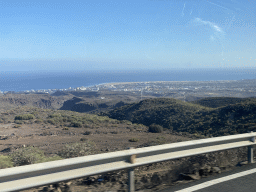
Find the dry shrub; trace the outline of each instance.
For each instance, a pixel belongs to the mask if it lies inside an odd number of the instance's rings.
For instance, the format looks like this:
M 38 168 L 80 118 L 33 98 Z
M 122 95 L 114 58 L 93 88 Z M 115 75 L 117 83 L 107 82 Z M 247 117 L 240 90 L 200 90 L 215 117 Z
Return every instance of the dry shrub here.
M 90 155 L 95 153 L 95 143 L 90 141 L 86 141 L 82 143 L 76 143 L 65 145 L 61 151 L 59 151 L 58 155 L 64 158 L 70 158 L 82 156 Z

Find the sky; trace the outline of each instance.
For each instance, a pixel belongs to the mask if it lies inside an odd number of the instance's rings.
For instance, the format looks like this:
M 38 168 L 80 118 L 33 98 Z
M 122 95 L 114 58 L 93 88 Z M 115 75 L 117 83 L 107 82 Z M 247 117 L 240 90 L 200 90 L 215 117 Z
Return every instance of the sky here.
M 256 29 L 255 25 L 256 19 L 256 2 L 252 0 L 190 0 L 186 1 L 180 0 L 74 0 L 31 0 L 27 1 L 21 0 L 0 0 L 0 71 L 61 70 L 116 70 L 141 69 L 206 68 L 254 68 L 256 64 Z

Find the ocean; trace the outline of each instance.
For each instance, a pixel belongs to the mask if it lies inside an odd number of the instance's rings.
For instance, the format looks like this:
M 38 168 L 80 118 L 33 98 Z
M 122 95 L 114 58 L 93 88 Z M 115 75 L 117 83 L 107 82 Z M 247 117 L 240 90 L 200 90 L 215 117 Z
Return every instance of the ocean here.
M 155 81 L 206 81 L 229 80 L 256 79 L 256 69 L 171 69 L 166 70 L 148 70 L 106 71 L 39 71 L 17 72 L 0 72 L 0 91 L 16 91 L 14 92 L 30 90 L 55 89 L 66 89 L 70 87 L 73 88 L 84 86 L 85 87 L 96 85 L 104 83 L 119 82 L 132 82 Z

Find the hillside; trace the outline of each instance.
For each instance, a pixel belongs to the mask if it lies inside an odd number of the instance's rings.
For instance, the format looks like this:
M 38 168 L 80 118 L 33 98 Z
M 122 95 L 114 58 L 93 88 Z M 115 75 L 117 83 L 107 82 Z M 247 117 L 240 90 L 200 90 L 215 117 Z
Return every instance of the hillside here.
M 250 99 L 251 98 L 243 98 L 227 97 L 207 97 L 209 98 L 198 99 L 200 100 L 193 101 L 190 103 L 198 104 L 206 107 L 215 108 L 222 107 L 227 105 L 239 103 Z
M 173 99 L 150 99 L 121 107 L 106 113 L 109 117 L 121 120 L 128 120 L 134 123 L 140 123 L 148 126 L 153 123 L 161 125 L 166 128 L 176 132 L 187 132 L 197 134 L 211 135 L 215 136 L 248 132 L 249 131 L 256 131 L 256 119 L 255 121 L 256 113 L 256 99 L 246 99 L 239 103 L 235 103 L 231 98 L 231 104 L 228 104 L 228 99 L 218 100 L 222 102 L 225 101 L 225 106 L 216 108 L 211 108 L 196 104 Z
M 94 101 L 90 100 L 89 99 L 89 102 L 87 98 L 79 97 L 73 97 L 73 98 L 64 102 L 62 108 L 61 106 L 60 110 L 67 110 L 79 112 L 96 113 L 101 111 L 105 111 L 113 109 L 117 107 L 121 107 L 121 106 L 125 105 L 125 103 L 121 101 L 113 101 L 115 100 L 107 101 L 98 99 L 94 99 Z
M 121 94 L 116 94 L 109 92 L 102 92 L 80 91 L 72 91 L 68 92 L 58 91 L 50 95 L 46 93 L 30 93 L 22 94 L 18 93 L 12 94 L 0 94 L 0 113 L 6 110 L 13 109 L 23 106 L 32 107 L 42 108 L 44 109 L 67 110 L 79 112 L 94 113 L 111 110 L 117 107 L 123 106 L 127 103 L 135 102 L 137 99 L 129 95 Z
M 211 108 L 204 107 L 199 105 L 184 102 L 179 100 L 173 99 L 159 98 L 161 99 L 150 99 L 141 101 L 141 102 L 128 105 L 118 108 L 107 113 L 108 116 L 119 120 L 128 120 L 134 122 L 143 124 L 148 126 L 153 123 L 161 125 L 169 129 L 177 130 L 177 127 L 181 127 L 185 126 L 186 122 L 191 122 L 195 115 L 199 116 L 199 117 L 204 115 L 210 111 L 211 111 Z
M 52 96 L 48 94 L 35 94 L 32 93 L 28 94 L 1 94 L 0 97 L 0 111 L 2 112 L 6 110 L 12 109 L 23 106 L 32 107 L 36 107 L 46 109 L 58 109 L 63 105 L 64 101 L 69 99 L 72 98 L 72 95 Z

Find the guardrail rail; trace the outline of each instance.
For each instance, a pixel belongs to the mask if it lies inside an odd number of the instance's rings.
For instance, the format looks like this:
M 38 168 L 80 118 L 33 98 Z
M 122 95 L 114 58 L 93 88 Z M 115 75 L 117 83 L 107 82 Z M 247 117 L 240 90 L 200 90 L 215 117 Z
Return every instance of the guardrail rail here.
M 161 145 L 113 152 L 80 157 L 73 158 L 42 163 L 9 168 L 0 170 L 0 191 L 15 191 L 27 189 L 74 179 L 120 170 L 127 169 L 129 182 L 128 189 L 131 192 L 135 191 L 134 178 L 134 168 L 140 166 L 174 159 L 208 153 L 241 147 L 248 147 L 248 162 L 253 163 L 253 147 L 256 143 L 255 140 L 256 134 L 255 132 L 242 134 L 195 140 Z

